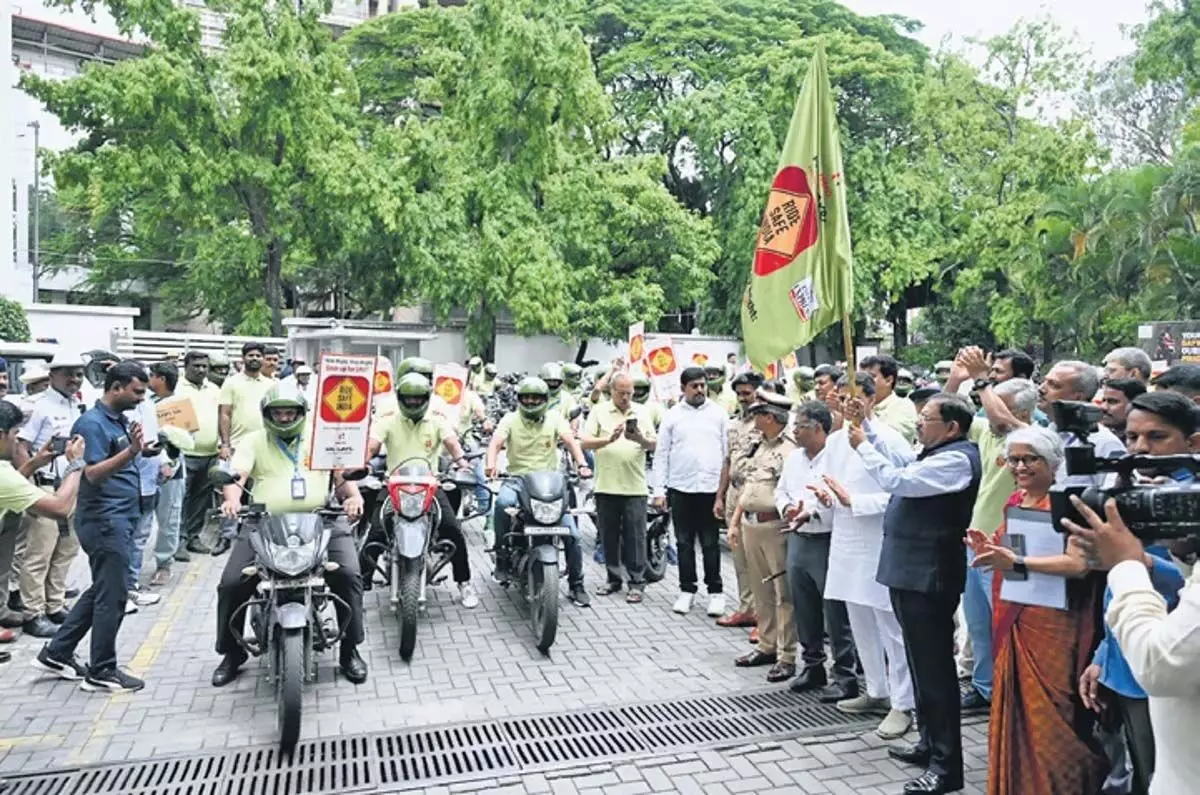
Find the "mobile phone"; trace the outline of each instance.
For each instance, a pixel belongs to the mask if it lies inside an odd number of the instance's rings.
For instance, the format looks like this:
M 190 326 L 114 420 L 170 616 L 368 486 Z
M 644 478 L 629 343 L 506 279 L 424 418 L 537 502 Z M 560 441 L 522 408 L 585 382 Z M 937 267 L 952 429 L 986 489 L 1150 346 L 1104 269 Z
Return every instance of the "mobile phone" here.
M 68 441 L 67 437 L 57 436 L 52 438 L 50 446 L 50 452 L 55 456 L 60 456 L 64 454 Z
M 625 427 L 626 425 L 626 433 L 629 434 L 636 433 L 638 429 L 638 420 L 635 418 L 631 418 L 626 420 Z

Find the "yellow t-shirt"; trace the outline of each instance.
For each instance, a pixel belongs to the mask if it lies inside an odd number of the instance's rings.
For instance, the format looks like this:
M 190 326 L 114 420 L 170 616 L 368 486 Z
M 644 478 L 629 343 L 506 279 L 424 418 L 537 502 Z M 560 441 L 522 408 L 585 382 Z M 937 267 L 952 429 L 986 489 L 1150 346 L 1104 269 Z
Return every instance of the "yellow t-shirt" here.
M 647 416 L 656 430 L 660 426 L 665 414 L 665 408 L 662 403 L 656 400 L 648 400 L 645 404 L 640 404 L 644 410 Z
M 8 461 L 0 461 L 0 516 L 7 512 L 16 513 L 23 513 L 46 494 L 25 477 L 23 477 Z
M 370 435 L 373 440 L 381 441 L 387 448 L 387 464 L 389 473 L 406 460 L 417 458 L 425 460 L 433 471 L 437 470 L 439 456 L 445 439 L 454 434 L 443 419 L 427 412 L 420 421 L 414 422 L 400 413 L 396 413 L 383 422 L 378 422 L 372 426 Z
M 191 456 L 206 457 L 217 454 L 219 442 L 218 429 L 218 404 L 222 389 L 206 379 L 199 389 L 185 378 L 181 378 L 178 383 L 174 398 L 190 400 L 197 419 L 198 429 L 193 436 L 193 449 L 184 453 Z
M 257 378 L 252 378 L 243 373 L 234 373 L 227 378 L 221 389 L 218 406 L 232 406 L 230 430 L 230 443 L 235 449 L 242 439 L 251 433 L 262 429 L 261 401 L 265 394 L 277 383 L 274 379 L 260 374 Z
M 468 431 L 477 412 L 483 412 L 485 408 L 482 400 L 477 392 L 469 390 L 465 393 L 461 408 L 459 415 L 458 430 L 460 435 Z
M 509 475 L 521 475 L 534 472 L 555 471 L 559 469 L 557 446 L 560 435 L 570 435 L 569 426 L 556 411 L 548 411 L 543 421 L 535 422 L 524 419 L 519 412 L 511 412 L 502 418 L 494 434 L 505 442 L 508 462 L 507 469 Z
M 900 397 L 894 393 L 875 405 L 876 416 L 883 422 L 897 431 L 911 444 L 916 441 L 916 434 L 917 414 L 915 406 L 910 399 Z
M 623 437 L 594 451 L 596 466 L 595 493 L 625 496 L 644 496 L 648 494 L 646 471 L 646 452 L 639 443 Z M 608 438 L 619 425 L 624 425 L 629 418 L 636 418 L 642 435 L 649 439 L 655 439 L 653 424 L 644 406 L 633 402 L 628 412 L 622 412 L 610 401 L 593 408 L 588 418 L 585 433 L 590 438 Z
M 232 461 L 233 468 L 253 480 L 253 502 L 264 504 L 269 512 L 274 514 L 308 512 L 324 506 L 329 499 L 331 472 L 309 470 L 305 464 L 309 454 L 306 443 L 307 431 L 305 427 L 286 449 L 296 458 L 295 464 L 277 438 L 260 429 L 247 435 L 236 448 Z M 292 482 L 297 473 L 305 480 L 304 499 L 292 499 Z

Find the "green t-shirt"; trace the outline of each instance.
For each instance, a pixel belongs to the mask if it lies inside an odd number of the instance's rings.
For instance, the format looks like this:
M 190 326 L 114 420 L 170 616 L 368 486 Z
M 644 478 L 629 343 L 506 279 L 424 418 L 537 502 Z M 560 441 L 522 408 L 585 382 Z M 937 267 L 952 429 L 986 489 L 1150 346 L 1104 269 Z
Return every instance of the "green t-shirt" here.
M 219 406 L 231 406 L 230 443 L 235 449 L 238 445 L 239 441 L 253 432 L 262 429 L 261 401 L 268 390 L 278 383 L 274 379 L 260 374 L 257 378 L 252 378 L 243 373 L 236 373 L 230 375 L 223 384 L 218 402 Z
M 565 421 L 569 414 L 578 404 L 576 398 L 564 388 L 560 392 L 557 401 L 552 400 L 548 407 L 548 419 L 550 414 L 556 414 Z
M 178 383 L 174 398 L 190 400 L 196 416 L 198 428 L 193 437 L 193 449 L 184 453 L 191 456 L 208 457 L 217 454 L 219 441 L 218 432 L 218 404 L 222 390 L 210 381 L 205 380 L 202 386 L 198 388 L 185 378 L 181 378 Z
M 21 514 L 33 505 L 46 494 L 24 477 L 8 461 L 0 461 L 0 515 L 8 512 Z
M 464 395 L 459 415 L 458 430 L 459 436 L 470 430 L 473 421 L 477 411 L 481 413 L 485 410 L 482 400 L 476 391 L 472 390 L 468 390 Z
M 1003 460 L 1005 444 L 1004 437 L 998 436 L 985 424 L 978 441 L 982 470 L 982 477 L 971 520 L 971 527 L 982 531 L 990 536 L 999 528 L 1003 521 L 1004 506 L 1016 488 L 1015 482 L 1010 471 Z
M 528 421 L 517 412 L 511 412 L 502 418 L 494 434 L 504 440 L 508 463 L 507 470 L 509 475 L 522 475 L 534 472 L 557 471 L 559 467 L 557 445 L 560 435 L 570 434 L 569 426 L 556 411 L 548 411 L 544 420 L 537 422 Z
M 406 460 L 417 458 L 425 460 L 433 471 L 437 472 L 439 456 L 445 439 L 453 434 L 444 419 L 428 412 L 420 421 L 414 422 L 398 412 L 382 422 L 376 422 L 372 427 L 370 436 L 374 440 L 380 440 L 386 447 L 389 473 Z
M 296 459 L 295 464 L 277 438 L 260 429 L 247 435 L 237 447 L 232 460 L 232 467 L 252 479 L 253 502 L 264 504 L 269 512 L 274 514 L 308 512 L 326 505 L 330 492 L 330 472 L 308 470 L 307 463 L 310 454 L 305 443 L 308 437 L 306 427 L 286 448 Z M 305 480 L 305 497 L 299 500 L 292 499 L 292 482 L 297 473 Z
M 616 441 L 595 450 L 596 471 L 595 492 L 599 494 L 626 496 L 644 496 L 648 494 L 646 471 L 646 452 L 641 445 L 623 436 Z M 624 425 L 629 418 L 637 418 L 641 434 L 648 439 L 654 439 L 654 428 L 646 408 L 633 402 L 628 412 L 619 411 L 613 402 L 608 401 L 593 409 L 589 415 L 584 435 L 593 438 L 608 438 L 618 425 Z

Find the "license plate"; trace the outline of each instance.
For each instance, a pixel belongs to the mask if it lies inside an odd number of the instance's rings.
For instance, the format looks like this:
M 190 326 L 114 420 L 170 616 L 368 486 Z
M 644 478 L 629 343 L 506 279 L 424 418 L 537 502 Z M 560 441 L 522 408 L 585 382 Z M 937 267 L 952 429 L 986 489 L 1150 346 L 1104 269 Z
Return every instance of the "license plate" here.
M 526 536 L 564 536 L 570 534 L 570 529 L 560 526 L 544 527 L 529 527 L 527 526 L 524 531 Z

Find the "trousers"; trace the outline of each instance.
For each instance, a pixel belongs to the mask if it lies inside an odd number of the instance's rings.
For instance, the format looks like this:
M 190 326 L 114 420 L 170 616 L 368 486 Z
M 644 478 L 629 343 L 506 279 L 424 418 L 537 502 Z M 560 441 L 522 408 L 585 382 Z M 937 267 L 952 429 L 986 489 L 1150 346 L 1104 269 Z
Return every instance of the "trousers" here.
M 679 577 L 681 593 L 697 593 L 697 575 L 695 547 L 699 543 L 702 558 L 705 584 L 710 596 L 724 593 L 720 567 L 721 561 L 719 527 L 713 512 L 716 493 L 692 493 L 670 489 L 667 494 L 679 549 Z
M 855 641 L 844 602 L 824 599 L 831 537 L 829 533 L 814 534 L 795 532 L 788 534 L 787 570 L 803 664 L 805 668 L 816 667 L 824 668 L 826 657 L 824 638 L 828 635 L 833 658 L 832 673 L 834 680 L 857 689 Z
M 169 568 L 181 543 L 181 527 L 182 511 L 186 490 L 186 473 L 183 477 L 170 480 L 161 485 L 156 512 L 156 518 L 158 529 L 155 545 L 155 561 L 158 569 Z
M 847 602 L 845 605 L 857 650 L 863 669 L 868 695 L 873 698 L 889 698 L 893 709 L 903 711 L 909 711 L 915 708 L 915 698 L 901 628 L 894 614 L 890 611 Z
M 744 547 L 747 564 L 747 572 L 757 611 L 757 625 L 759 632 L 758 651 L 769 654 L 775 654 L 779 663 L 795 664 L 798 639 L 792 599 L 787 576 L 773 577 L 777 573 L 786 571 L 788 540 L 780 531 L 783 522 L 743 523 L 743 543 L 737 546 Z
M 974 688 L 983 696 L 990 701 L 992 694 L 993 676 L 992 627 L 992 571 L 968 567 L 964 592 L 962 599 L 962 608 L 972 649 L 973 663 L 971 675 Z
M 216 460 L 216 456 L 184 456 L 186 482 L 181 519 L 181 542 L 185 545 L 194 544 L 198 541 L 205 526 L 208 514 L 213 504 L 213 492 L 209 485 L 208 470 Z
M 747 565 L 745 544 L 740 544 L 731 549 L 738 589 L 738 604 L 735 613 L 748 614 L 755 614 L 756 609 L 754 596 Z M 727 524 L 731 519 L 740 495 L 740 490 L 731 485 L 727 490 L 725 497 L 725 519 Z
M 645 584 L 645 574 L 647 543 L 647 496 L 610 495 L 597 493 L 595 497 L 596 517 L 599 532 L 604 547 L 608 582 L 620 587 L 627 578 L 631 588 L 643 588 Z
M 64 608 L 67 577 L 71 565 L 80 549 L 80 543 L 68 520 L 61 522 L 44 517 L 26 514 L 22 521 L 25 534 L 23 554 L 17 564 L 19 588 L 27 619 L 46 613 L 54 613 Z

